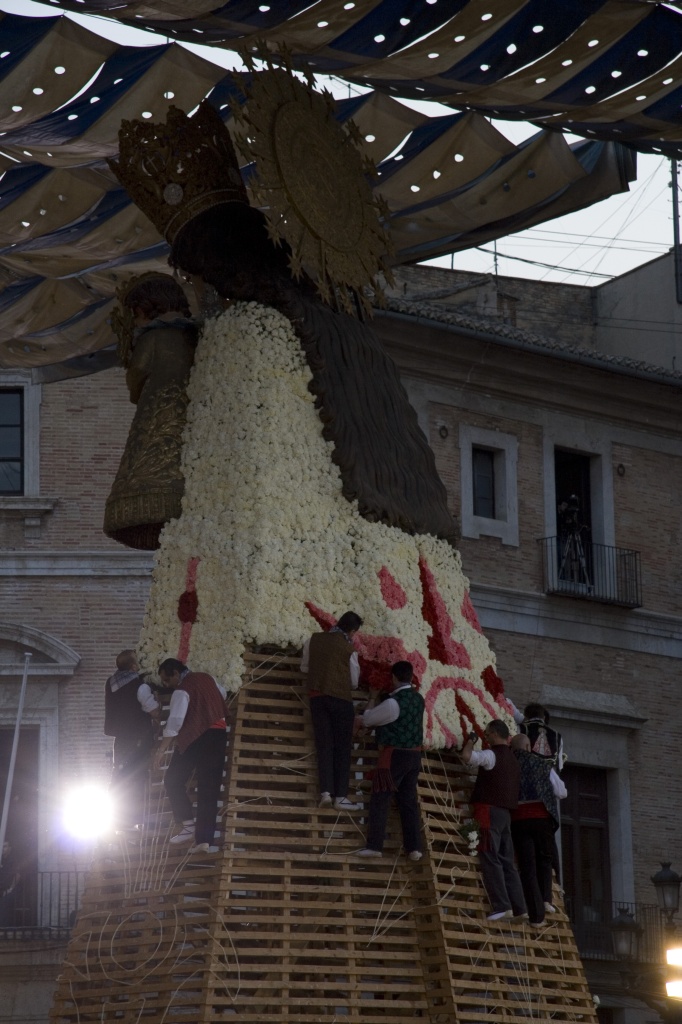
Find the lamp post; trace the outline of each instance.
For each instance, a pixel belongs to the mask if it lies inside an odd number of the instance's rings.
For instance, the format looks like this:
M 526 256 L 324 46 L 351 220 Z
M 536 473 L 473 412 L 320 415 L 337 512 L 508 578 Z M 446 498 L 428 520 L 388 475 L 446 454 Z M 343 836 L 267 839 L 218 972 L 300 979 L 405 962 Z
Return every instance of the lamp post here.
M 682 1024 L 682 978 L 679 970 L 682 966 L 682 948 L 665 950 L 668 966 L 667 979 L 664 964 L 640 962 L 640 939 L 643 931 L 626 905 L 617 905 L 617 913 L 610 925 L 614 953 L 621 965 L 620 971 L 622 990 L 634 997 L 641 1000 L 658 1013 L 666 1024 Z M 670 862 L 661 862 L 661 870 L 652 876 L 651 880 L 656 890 L 658 906 L 665 919 L 666 945 L 671 946 L 675 930 L 674 918 L 679 908 L 679 900 L 682 877 L 671 869 Z
M 615 955 L 621 961 L 637 961 L 640 934 L 642 930 L 635 920 L 633 913 L 628 910 L 626 906 L 618 906 L 616 915 L 611 922 L 610 928 Z

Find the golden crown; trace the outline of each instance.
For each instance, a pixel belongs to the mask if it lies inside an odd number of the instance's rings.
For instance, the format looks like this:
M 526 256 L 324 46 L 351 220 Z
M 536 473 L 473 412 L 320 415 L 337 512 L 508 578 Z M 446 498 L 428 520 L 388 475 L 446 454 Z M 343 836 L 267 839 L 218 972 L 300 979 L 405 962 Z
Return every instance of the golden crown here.
M 119 159 L 107 161 L 114 174 L 136 204 L 171 244 L 183 226 L 199 214 L 219 204 L 231 202 L 249 203 L 230 135 L 217 111 L 205 99 L 191 118 L 173 105 L 169 108 L 165 124 L 124 120 L 119 131 Z

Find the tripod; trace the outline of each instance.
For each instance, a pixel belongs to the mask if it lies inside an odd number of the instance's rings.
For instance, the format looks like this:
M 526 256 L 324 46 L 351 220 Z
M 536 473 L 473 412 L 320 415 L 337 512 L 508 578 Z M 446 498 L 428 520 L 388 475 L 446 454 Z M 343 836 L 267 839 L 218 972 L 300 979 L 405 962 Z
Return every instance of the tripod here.
M 558 578 L 563 581 L 582 584 L 588 587 L 592 587 L 580 534 L 580 528 L 575 525 L 565 536 L 561 543 Z

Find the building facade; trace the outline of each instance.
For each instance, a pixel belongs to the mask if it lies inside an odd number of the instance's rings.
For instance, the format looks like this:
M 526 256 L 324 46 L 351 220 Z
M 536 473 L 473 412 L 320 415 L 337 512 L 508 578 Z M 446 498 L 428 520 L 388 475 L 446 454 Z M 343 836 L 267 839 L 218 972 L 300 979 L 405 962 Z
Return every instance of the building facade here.
M 655 261 L 664 277 L 654 294 L 658 312 L 639 310 L 638 347 L 630 331 L 623 355 L 613 354 L 613 329 L 604 311 L 606 286 L 622 297 L 625 287 L 618 281 L 596 290 L 510 279 L 485 279 L 428 268 L 405 270 L 377 328 L 395 359 L 433 450 L 461 529 L 460 549 L 479 618 L 491 642 L 508 695 L 519 706 L 538 701 L 551 711 L 551 725 L 561 731 L 568 759 L 563 774 L 570 794 L 564 805 L 561 840 L 565 891 L 580 948 L 605 1019 L 637 1020 L 647 1006 L 638 996 L 660 992 L 661 921 L 651 877 L 665 861 L 680 869 L 682 779 L 675 765 L 682 635 L 679 534 L 682 493 L 682 440 L 678 412 L 682 381 L 671 350 L 654 346 L 665 365 L 653 366 L 647 349 L 648 318 L 670 315 L 660 295 L 675 296 L 670 260 Z M 639 991 L 628 990 L 614 957 L 611 921 L 624 906 L 641 928 Z M 629 274 L 629 291 L 637 295 L 637 274 Z M 653 271 L 649 265 L 639 271 L 645 284 Z
M 637 280 L 589 289 L 419 267 L 404 269 L 375 327 L 396 362 L 434 453 L 461 531 L 461 553 L 479 618 L 497 654 L 498 670 L 514 703 L 542 702 L 565 739 L 567 798 L 562 829 L 564 888 L 604 1019 L 626 1024 L 644 1019 L 641 992 L 626 992 L 612 951 L 610 925 L 617 905 L 627 906 L 643 928 L 641 961 L 654 979 L 660 956 L 660 922 L 650 877 L 664 860 L 680 868 L 682 783 L 677 763 L 682 600 L 679 508 L 682 504 L 682 435 L 678 412 L 682 379 L 667 341 L 658 366 L 646 358 L 647 326 L 619 352 L 607 311 L 637 288 Z M 60 822 L 61 799 L 68 787 L 84 779 L 108 780 L 112 743 L 102 735 L 102 689 L 118 651 L 136 643 L 148 591 L 151 557 L 117 546 L 101 533 L 104 505 L 133 414 L 121 370 L 41 384 L 29 372 L 0 372 L 0 786 L 7 772 L 25 653 L 31 654 L 14 800 L 7 832 L 22 869 L 22 898 L 0 924 L 0 1017 L 29 1024 L 43 1022 L 89 851 L 65 837 Z M 23 985 L 21 971 L 39 979 L 40 985 Z M 659 319 L 669 316 L 658 291 Z M 638 324 L 655 314 L 638 311 Z

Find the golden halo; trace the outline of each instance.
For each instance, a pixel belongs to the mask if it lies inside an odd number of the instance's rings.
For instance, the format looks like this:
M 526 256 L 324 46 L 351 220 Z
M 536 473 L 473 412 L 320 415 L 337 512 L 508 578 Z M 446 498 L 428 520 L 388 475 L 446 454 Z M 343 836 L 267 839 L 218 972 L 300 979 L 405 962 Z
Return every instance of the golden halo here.
M 249 80 L 236 76 L 246 98 L 246 107 L 234 107 L 234 115 L 244 128 L 235 138 L 245 157 L 256 162 L 256 174 L 249 184 L 256 203 L 263 209 L 274 242 L 285 239 L 292 251 L 291 270 L 297 277 L 304 270 L 316 283 L 322 299 L 329 302 L 335 294 L 345 309 L 352 312 L 352 293 L 356 293 L 369 311 L 369 303 L 363 293 L 367 285 L 380 293 L 375 278 L 378 273 L 390 275 L 384 260 L 391 243 L 379 217 L 386 210 L 373 194 L 366 177 L 373 168 L 361 155 L 351 134 L 339 125 L 334 115 L 334 103 L 330 93 L 318 93 L 295 76 L 289 67 L 270 67 L 266 70 L 253 72 Z

